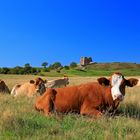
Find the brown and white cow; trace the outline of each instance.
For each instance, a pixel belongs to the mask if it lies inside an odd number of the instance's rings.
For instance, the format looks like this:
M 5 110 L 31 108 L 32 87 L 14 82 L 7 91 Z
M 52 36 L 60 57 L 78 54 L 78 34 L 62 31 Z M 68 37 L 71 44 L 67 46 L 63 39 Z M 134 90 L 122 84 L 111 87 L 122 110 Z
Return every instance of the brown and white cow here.
M 43 111 L 45 115 L 49 115 L 50 114 L 52 109 L 54 109 L 50 107 L 50 102 L 53 102 L 56 110 L 58 112 L 66 113 L 71 112 L 76 112 L 82 114 L 82 115 L 86 115 L 98 117 L 104 115 L 102 114 L 108 110 L 111 111 L 115 110 L 118 106 L 120 102 L 124 100 L 125 92 L 125 87 L 127 86 L 131 87 L 135 86 L 138 82 L 138 80 L 134 78 L 131 78 L 127 80 L 124 77 L 121 73 L 113 73 L 109 79 L 103 77 L 99 78 L 98 77 L 98 82 L 93 82 L 76 86 L 67 87 L 47 90 L 45 94 L 37 99 L 35 104 L 35 108 L 39 111 Z
M 35 80 L 29 80 L 31 81 L 23 84 L 16 84 L 13 88 L 11 92 L 11 95 L 17 96 L 21 95 L 25 95 L 29 97 L 31 97 L 37 93 L 37 92 L 41 94 L 43 94 L 46 90 L 44 83 L 45 85 L 45 81 L 40 78 L 36 78 Z
M 10 91 L 8 87 L 3 80 L 0 80 L 0 92 L 3 93 L 10 93 Z

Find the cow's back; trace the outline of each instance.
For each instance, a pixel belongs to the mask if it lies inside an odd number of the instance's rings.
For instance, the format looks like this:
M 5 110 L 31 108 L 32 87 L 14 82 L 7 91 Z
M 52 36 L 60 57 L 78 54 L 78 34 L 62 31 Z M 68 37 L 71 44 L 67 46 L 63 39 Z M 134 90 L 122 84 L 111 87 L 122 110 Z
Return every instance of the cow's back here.
M 46 85 L 46 88 L 58 88 L 66 86 L 68 83 L 68 79 L 57 79 L 55 80 L 48 81 L 45 85 Z
M 69 87 L 59 88 L 55 89 L 57 93 L 56 95 L 55 104 L 56 108 L 58 111 L 59 112 L 68 112 L 70 111 L 79 112 L 82 105 L 84 101 L 89 99 L 97 101 L 95 100 L 102 100 L 98 98 L 101 96 L 100 87 L 101 86 L 97 83 L 87 83 L 89 84 L 84 84 L 77 86 L 73 86 Z
M 35 94 L 35 89 L 34 85 L 27 82 L 28 83 L 25 83 L 15 89 L 16 94 L 15 95 L 15 96 L 22 95 L 26 95 L 30 97 L 33 96 L 34 92 Z

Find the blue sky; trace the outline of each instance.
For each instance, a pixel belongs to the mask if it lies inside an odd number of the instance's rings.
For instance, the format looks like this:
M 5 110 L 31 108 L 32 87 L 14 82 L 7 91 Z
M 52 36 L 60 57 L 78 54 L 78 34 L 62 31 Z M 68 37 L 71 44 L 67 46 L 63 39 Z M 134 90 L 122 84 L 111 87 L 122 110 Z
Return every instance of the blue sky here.
M 33 66 L 40 66 L 42 62 L 46 61 L 50 64 L 58 61 L 62 63 L 63 65 L 67 65 L 74 61 L 78 63 L 81 56 L 91 56 L 93 59 L 93 61 L 100 62 L 131 62 L 140 63 L 140 4 L 139 0 L 116 0 L 118 1 L 112 0 L 0 0 L 0 67 L 13 67 L 18 65 L 22 67 L 25 63 L 29 63 Z

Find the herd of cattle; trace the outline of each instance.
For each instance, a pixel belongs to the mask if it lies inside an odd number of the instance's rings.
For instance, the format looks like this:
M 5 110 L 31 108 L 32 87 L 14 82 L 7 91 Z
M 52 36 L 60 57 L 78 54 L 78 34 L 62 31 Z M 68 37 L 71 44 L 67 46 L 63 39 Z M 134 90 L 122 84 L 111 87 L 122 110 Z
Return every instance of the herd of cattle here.
M 11 93 L 8 87 L 5 83 L 4 81 L 0 80 L 0 93 L 4 92 L 9 93 L 15 97 L 22 95 L 29 96 L 27 97 L 32 97 L 36 94 L 35 108 L 36 110 L 41 111 L 47 116 L 51 115 L 54 111 L 58 113 L 65 113 L 74 112 L 78 113 L 82 115 L 86 115 L 95 117 L 99 117 L 101 116 L 106 112 L 115 112 L 120 102 L 124 100 L 125 94 L 125 87 L 127 86 L 132 87 L 136 85 L 140 85 L 140 80 L 135 78 L 125 79 L 123 75 L 120 73 L 113 73 L 109 79 L 102 77 L 97 79 L 97 82 L 92 82 L 84 84 L 73 86 L 67 86 L 69 83 L 69 78 L 65 75 L 63 79 L 59 79 L 48 81 L 44 80 L 40 78 L 36 78 L 35 80 L 29 80 L 31 81 L 23 84 L 16 84 L 11 91 Z

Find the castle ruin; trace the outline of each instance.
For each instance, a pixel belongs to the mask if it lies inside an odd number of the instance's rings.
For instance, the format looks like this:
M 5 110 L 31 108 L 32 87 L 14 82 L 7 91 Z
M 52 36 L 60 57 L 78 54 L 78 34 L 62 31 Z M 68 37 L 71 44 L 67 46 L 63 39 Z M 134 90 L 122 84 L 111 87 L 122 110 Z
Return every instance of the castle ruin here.
M 91 64 L 93 62 L 91 57 L 81 57 L 80 60 L 80 64 L 81 66 L 85 66 Z

